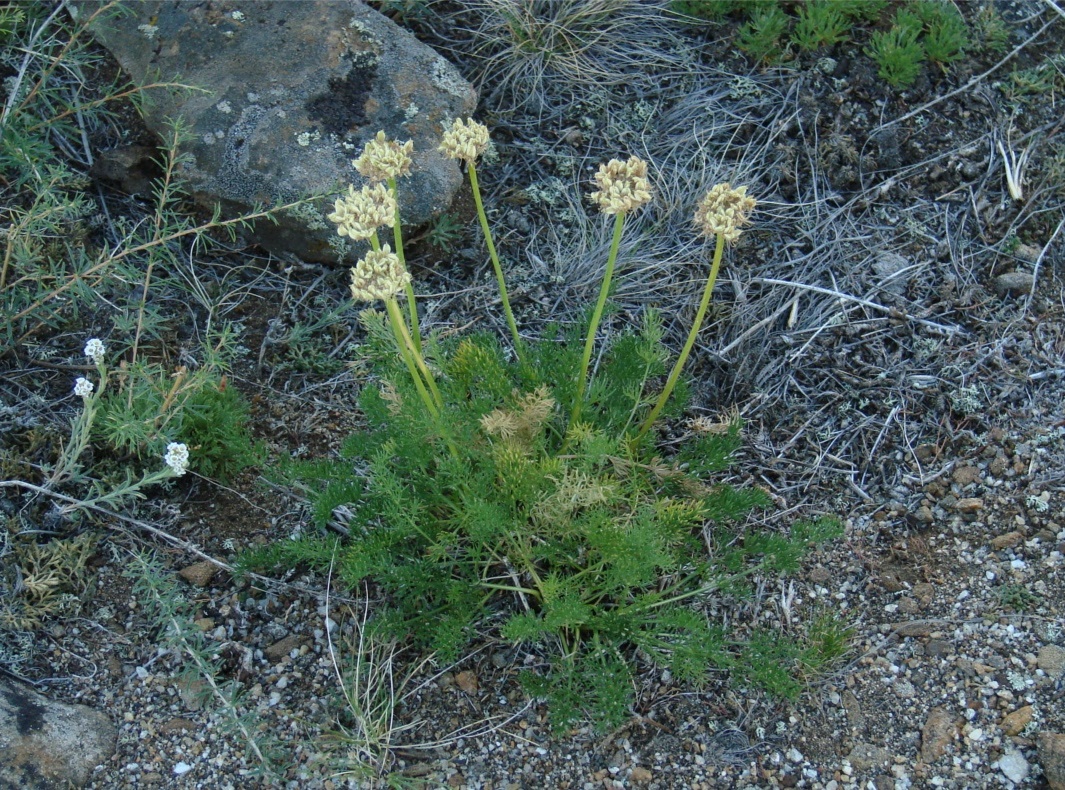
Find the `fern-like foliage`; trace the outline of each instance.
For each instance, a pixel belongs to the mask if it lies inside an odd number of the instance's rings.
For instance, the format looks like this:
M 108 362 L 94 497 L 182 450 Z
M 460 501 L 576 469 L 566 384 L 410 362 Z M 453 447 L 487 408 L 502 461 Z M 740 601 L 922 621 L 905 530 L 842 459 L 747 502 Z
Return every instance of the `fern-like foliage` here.
M 733 488 L 714 478 L 726 469 L 740 440 L 738 422 L 694 438 L 673 458 L 658 457 L 652 438 L 636 431 L 655 400 L 666 368 L 659 317 L 648 313 L 639 329 L 616 336 L 601 359 L 578 424 L 565 425 L 577 393 L 573 383 L 580 365 L 580 338 L 555 331 L 526 347 L 520 360 L 507 353 L 493 336 L 479 335 L 428 343 L 444 405 L 439 421 L 429 415 L 407 371 L 396 360 L 395 343 L 379 313 L 365 312 L 361 318 L 370 338 L 366 352 L 376 377 L 364 386 L 359 402 L 369 427 L 347 441 L 338 462 L 289 462 L 279 475 L 310 493 L 315 521 L 322 526 L 343 510 L 350 534 L 338 552 L 333 538 L 311 538 L 257 550 L 241 562 L 244 568 L 305 564 L 333 570 L 348 586 L 373 580 L 392 603 L 380 624 L 452 660 L 493 623 L 510 642 L 542 645 L 556 656 L 547 674 L 525 676 L 528 692 L 547 698 L 559 727 L 587 714 L 605 727 L 623 719 L 631 704 L 632 668 L 623 657 L 638 647 L 684 680 L 699 682 L 710 668 L 727 669 L 765 651 L 730 641 L 723 628 L 707 619 L 701 605 L 726 595 L 744 597 L 755 574 L 791 571 L 809 546 L 834 534 L 827 526 L 797 527 L 792 535 L 750 532 L 741 527 L 744 515 L 769 503 L 761 490 Z M 767 670 L 745 673 L 763 685 L 786 692 L 798 649 L 780 665 L 781 678 Z

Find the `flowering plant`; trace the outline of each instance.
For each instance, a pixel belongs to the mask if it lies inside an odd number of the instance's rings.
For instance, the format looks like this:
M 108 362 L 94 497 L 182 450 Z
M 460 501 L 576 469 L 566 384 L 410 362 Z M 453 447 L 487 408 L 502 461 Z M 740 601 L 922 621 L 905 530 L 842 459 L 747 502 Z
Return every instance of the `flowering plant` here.
M 701 326 L 727 243 L 736 242 L 757 204 L 743 188 L 715 185 L 694 212 L 696 228 L 716 244 L 711 266 L 690 334 L 663 387 L 655 387 L 667 371 L 663 329 L 652 310 L 640 326 L 601 348 L 595 373 L 589 370 L 615 268 L 624 224 L 653 198 L 647 163 L 640 159 L 613 160 L 600 168 L 590 200 L 613 221 L 613 236 L 597 301 L 581 337 L 562 338 L 556 329 L 537 342 L 521 337 L 481 199 L 475 164 L 488 143 L 488 130 L 478 122 L 458 120 L 445 135 L 440 150 L 466 167 L 510 334 L 509 353 L 492 333 L 463 337 L 421 336 L 410 278 L 401 255 L 369 236 L 373 248 L 351 271 L 351 293 L 358 301 L 383 302 L 387 311 L 362 310 L 376 382 L 366 381 L 359 401 L 370 427 L 347 441 L 343 457 L 353 464 L 291 463 L 283 475 L 321 484 L 315 507 L 321 525 L 341 519 L 350 539 L 336 551 L 325 538 L 308 538 L 245 555 L 244 568 L 297 561 L 334 566 L 348 585 L 372 577 L 392 602 L 382 621 L 452 658 L 487 627 L 513 643 L 538 644 L 553 656 L 547 671 L 522 675 L 531 694 L 547 697 L 559 725 L 588 714 L 603 724 L 615 723 L 629 711 L 635 656 L 669 669 L 677 679 L 701 684 L 710 668 L 742 668 L 747 679 L 782 693 L 794 693 L 801 651 L 785 639 L 735 635 L 713 616 L 724 598 L 743 594 L 758 578 L 791 570 L 810 545 L 837 533 L 831 520 L 797 524 L 788 536 L 744 529 L 740 517 L 769 503 L 760 488 L 736 489 L 718 479 L 739 440 L 739 423 L 732 420 L 710 427 L 694 422 L 677 451 L 657 448 L 655 427 L 684 408 L 674 392 Z M 379 222 L 387 214 L 340 201 L 332 218 L 340 230 Z M 381 176 L 368 162 L 411 152 L 379 134 L 355 164 L 364 175 Z M 400 166 L 394 163 L 387 180 L 394 199 Z M 397 302 L 408 299 L 407 317 Z

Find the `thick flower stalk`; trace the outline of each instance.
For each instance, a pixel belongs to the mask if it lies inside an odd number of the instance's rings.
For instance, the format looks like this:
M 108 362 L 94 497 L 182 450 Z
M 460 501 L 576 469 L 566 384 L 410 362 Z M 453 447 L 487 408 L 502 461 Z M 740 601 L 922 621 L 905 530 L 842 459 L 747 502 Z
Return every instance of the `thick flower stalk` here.
M 694 221 L 700 235 L 709 238 L 716 238 L 715 252 L 707 282 L 691 329 L 686 342 L 653 409 L 640 427 L 637 438 L 641 437 L 647 433 L 668 401 L 694 344 L 703 322 L 717 278 L 725 245 L 736 241 L 741 234 L 742 228 L 749 224 L 749 218 L 758 203 L 746 195 L 746 187 L 733 188 L 727 183 L 715 185 L 704 197 L 696 211 Z
M 439 150 L 448 157 L 460 161 L 465 162 L 480 223 L 497 281 L 504 311 L 513 340 L 516 354 L 521 355 L 522 344 L 511 307 L 502 269 L 484 208 L 476 170 L 476 161 L 489 145 L 489 135 L 487 127 L 471 119 L 465 122 L 460 118 L 455 120 L 451 128 L 444 134 Z
M 405 323 L 395 297 L 410 283 L 410 275 L 397 255 L 393 253 L 388 245 L 384 245 L 378 250 L 372 250 L 351 269 L 351 283 L 350 288 L 353 300 L 370 302 L 384 301 L 400 355 L 408 369 L 427 408 L 434 418 L 438 418 L 442 407 L 442 400 L 432 375 L 414 343 Z
M 597 330 L 610 290 L 625 219 L 628 213 L 648 202 L 651 197 L 650 185 L 647 176 L 647 163 L 634 156 L 625 161 L 613 160 L 601 166 L 594 177 L 599 189 L 588 196 L 597 204 L 602 214 L 615 216 L 612 240 L 604 276 L 595 308 L 589 325 L 577 382 L 577 392 L 570 420 L 571 426 L 576 424 L 580 416 L 587 380 L 587 376 Z
M 403 143 L 389 140 L 384 131 L 378 131 L 375 137 L 365 144 L 362 154 L 351 162 L 357 171 L 375 185 L 379 182 L 385 182 L 392 197 L 393 222 L 387 224 L 393 228 L 393 238 L 395 253 L 405 268 L 405 261 L 401 221 L 399 210 L 397 178 L 409 176 L 412 162 L 413 142 L 409 140 Z M 410 320 L 410 331 L 416 348 L 421 354 L 421 341 L 415 294 L 412 284 L 408 281 L 405 287 L 408 299 L 408 309 Z M 379 250 L 376 233 L 368 237 L 374 249 Z

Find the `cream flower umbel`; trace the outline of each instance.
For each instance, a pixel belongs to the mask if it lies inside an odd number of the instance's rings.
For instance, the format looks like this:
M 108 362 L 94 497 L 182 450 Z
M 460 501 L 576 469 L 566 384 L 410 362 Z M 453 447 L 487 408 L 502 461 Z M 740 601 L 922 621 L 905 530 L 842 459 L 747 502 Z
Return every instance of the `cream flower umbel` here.
M 445 132 L 438 150 L 450 158 L 464 161 L 468 164 L 476 161 L 479 156 L 484 152 L 489 143 L 489 133 L 487 127 L 472 119 L 465 122 L 457 117 L 449 131 Z
M 401 144 L 387 139 L 384 131 L 379 131 L 374 139 L 367 142 L 361 155 L 352 162 L 358 172 L 372 182 L 382 181 L 409 175 L 411 164 L 412 140 Z
M 353 186 L 349 186 L 348 196 L 335 200 L 335 212 L 328 215 L 328 219 L 338 225 L 337 233 L 341 236 L 347 236 L 353 239 L 370 239 L 378 227 L 394 225 L 397 204 L 394 195 L 384 184 L 378 183 L 372 186 L 367 185 L 356 191 Z
M 647 176 L 647 163 L 634 155 L 625 162 L 613 160 L 601 166 L 595 176 L 595 180 L 600 189 L 588 196 L 598 204 L 602 213 L 607 214 L 627 213 L 639 207 L 650 200 L 650 186 Z
M 91 395 L 94 389 L 93 383 L 84 377 L 78 377 L 75 382 L 74 389 L 74 394 L 84 399 L 88 399 Z
M 412 280 L 409 273 L 388 245 L 383 245 L 379 251 L 371 251 L 351 269 L 351 295 L 357 301 L 371 302 L 394 298 Z
M 735 242 L 741 234 L 741 228 L 750 223 L 749 216 L 758 203 L 746 195 L 746 187 L 734 189 L 727 183 L 721 183 L 710 189 L 695 212 L 695 223 L 701 234 L 710 239 L 719 234 L 729 243 Z

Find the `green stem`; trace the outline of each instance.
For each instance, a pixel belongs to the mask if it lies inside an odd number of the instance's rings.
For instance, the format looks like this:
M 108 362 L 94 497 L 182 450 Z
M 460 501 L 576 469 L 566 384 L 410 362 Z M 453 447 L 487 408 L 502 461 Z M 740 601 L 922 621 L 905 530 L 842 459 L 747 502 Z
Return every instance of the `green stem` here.
M 387 183 L 396 201 L 396 210 L 393 227 L 393 232 L 395 247 L 394 251 L 402 265 L 406 268 L 401 225 L 401 219 L 399 205 L 398 190 L 395 178 L 388 178 Z M 409 281 L 406 285 L 406 292 L 408 303 L 408 310 L 410 318 L 410 332 L 418 355 L 422 355 L 422 349 L 420 335 L 420 327 L 413 284 Z
M 725 240 L 722 235 L 718 233 L 715 252 L 710 272 L 694 322 L 684 347 L 667 380 L 666 384 L 653 409 L 643 423 L 636 437 L 637 441 L 643 437 L 651 427 L 669 399 L 695 342 L 705 316 L 715 284 L 723 254 Z
M 501 300 L 514 343 L 514 351 L 520 359 L 522 355 L 522 344 L 510 304 L 502 269 L 489 226 L 483 204 L 478 181 L 475 164 L 470 160 L 467 169 L 482 231 L 484 236 L 500 291 Z
M 427 391 L 421 375 L 416 364 L 412 351 L 408 344 L 409 338 L 402 314 L 394 297 L 384 300 L 398 347 L 400 355 L 405 363 L 418 391 L 420 396 L 434 420 L 439 421 L 440 412 L 436 404 Z
M 577 392 L 570 420 L 570 425 L 575 425 L 580 416 L 586 384 L 587 375 L 594 344 L 596 333 L 610 289 L 620 243 L 625 216 L 625 212 L 618 212 L 615 216 L 612 240 L 604 277 L 594 312 L 589 327 L 584 348 L 581 365 L 577 381 Z

